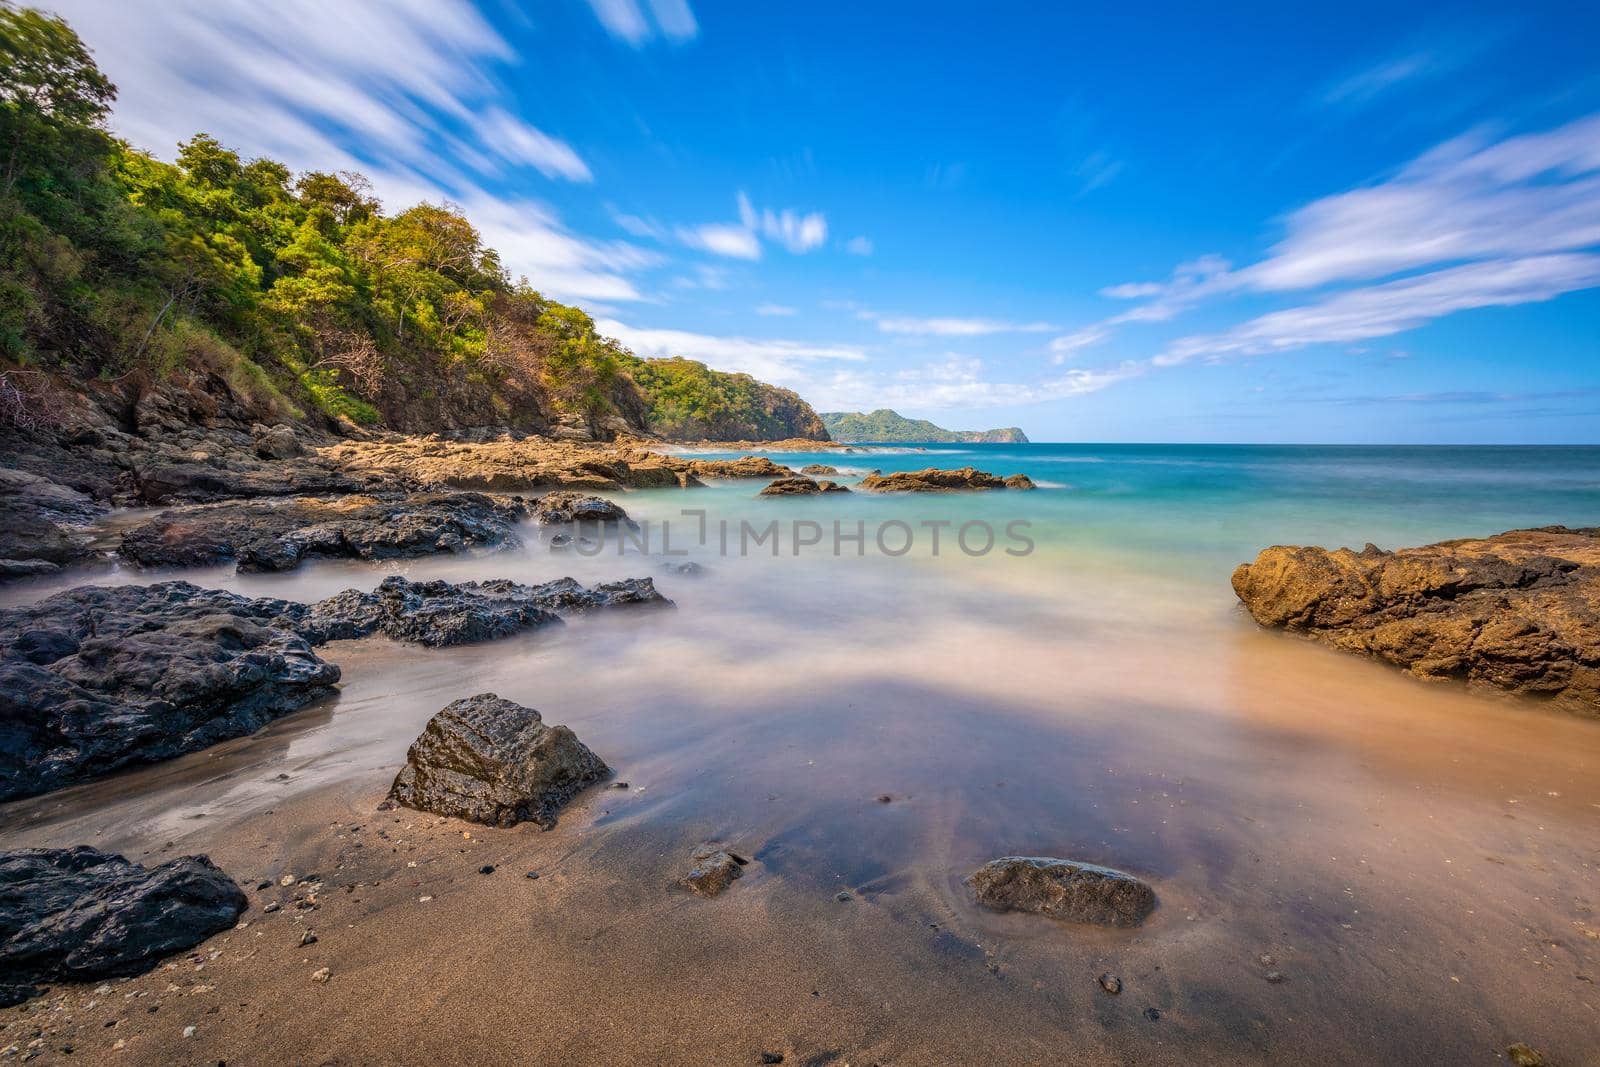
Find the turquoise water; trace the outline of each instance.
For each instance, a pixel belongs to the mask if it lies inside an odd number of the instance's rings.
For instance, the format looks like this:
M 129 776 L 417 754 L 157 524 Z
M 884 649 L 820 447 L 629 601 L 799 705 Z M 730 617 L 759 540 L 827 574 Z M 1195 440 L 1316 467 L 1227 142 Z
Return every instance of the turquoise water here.
M 1600 447 L 1424 447 L 1197 445 L 977 444 L 973 445 L 861 446 L 854 452 L 770 453 L 775 460 L 795 468 L 815 462 L 838 467 L 847 486 L 869 469 L 888 471 L 971 465 L 996 474 L 1026 473 L 1041 486 L 1035 493 L 966 494 L 958 498 L 868 497 L 805 502 L 805 509 L 856 518 L 928 511 L 958 519 L 982 516 L 1029 519 L 1042 547 L 1088 554 L 1149 572 L 1165 570 L 1212 582 L 1266 546 L 1277 543 L 1396 547 L 1542 525 L 1600 526 Z M 750 483 L 722 482 L 712 488 L 723 504 L 754 494 Z

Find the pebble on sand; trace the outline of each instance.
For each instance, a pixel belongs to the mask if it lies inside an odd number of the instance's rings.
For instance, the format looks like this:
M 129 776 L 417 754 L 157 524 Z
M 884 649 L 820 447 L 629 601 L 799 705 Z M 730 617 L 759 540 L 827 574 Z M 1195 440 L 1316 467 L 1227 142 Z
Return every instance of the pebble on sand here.
M 321 984 L 325 984 L 331 980 L 331 969 L 327 967 L 323 967 L 314 972 L 311 977 L 312 981 Z
M 1104 973 L 1098 977 L 1098 983 L 1105 992 L 1111 995 L 1119 995 L 1123 988 L 1121 979 L 1117 976 L 1109 973 Z

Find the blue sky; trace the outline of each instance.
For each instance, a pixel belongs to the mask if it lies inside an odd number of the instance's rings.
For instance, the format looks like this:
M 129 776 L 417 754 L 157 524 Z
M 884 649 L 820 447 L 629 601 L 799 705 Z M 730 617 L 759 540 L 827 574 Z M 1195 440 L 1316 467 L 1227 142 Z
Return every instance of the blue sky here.
M 54 0 L 122 90 L 114 128 L 164 157 L 196 130 L 300 168 L 363 170 L 392 208 L 444 197 L 462 206 L 514 270 L 551 295 L 585 306 L 607 331 L 643 355 L 681 354 L 792 386 L 823 410 L 889 406 L 960 428 L 1017 424 L 1041 441 L 1600 442 L 1600 11 L 1594 4 L 1472 5 L 1120 5 L 1102 13 L 1020 4 L 715 4 L 700 0 L 422 0 L 305 2 Z

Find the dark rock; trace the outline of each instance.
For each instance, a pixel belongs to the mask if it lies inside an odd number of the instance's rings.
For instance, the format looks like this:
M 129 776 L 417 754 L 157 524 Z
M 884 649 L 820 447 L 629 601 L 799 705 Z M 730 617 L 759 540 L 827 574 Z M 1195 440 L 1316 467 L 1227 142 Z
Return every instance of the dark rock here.
M 1123 984 L 1119 977 L 1109 973 L 1104 973 L 1098 977 L 1099 986 L 1107 993 L 1114 996 L 1118 995 L 1122 992 Z
M 836 902 L 849 902 L 853 900 L 852 895 L 846 891 L 839 891 L 834 898 Z
M 1069 921 L 1122 927 L 1138 925 L 1155 908 L 1156 895 L 1146 883 L 1126 873 L 1104 867 L 1060 859 L 1032 857 L 1006 857 L 989 862 L 967 879 L 980 904 L 997 911 L 1026 911 Z
M 50 573 L 87 555 L 88 537 L 82 528 L 102 515 L 108 509 L 83 493 L 30 472 L 0 467 L 0 512 L 6 519 L 0 526 L 0 580 Z
M 540 525 L 552 525 L 580 523 L 622 524 L 631 527 L 636 525 L 621 506 L 598 496 L 586 495 L 571 490 L 562 490 L 549 493 L 537 500 L 533 506 L 533 516 Z
M 1157 1008 L 1152 1006 L 1146 1008 L 1143 1013 L 1144 1017 L 1151 1021 L 1158 1021 L 1162 1016 L 1162 1012 Z
M 878 803 L 887 804 L 892 802 L 893 798 L 890 794 L 879 794 L 876 799 Z
M 340 669 L 318 658 L 307 641 L 278 620 L 295 605 L 276 599 L 252 599 L 183 582 L 166 582 L 147 586 L 81 587 L 24 607 L 0 610 L 0 800 L 40 793 L 131 765 L 165 759 L 256 730 L 272 720 L 332 692 Z
M 388 497 L 356 496 L 328 499 L 301 498 L 288 501 L 248 501 L 167 511 L 125 534 L 119 551 L 124 557 L 145 566 L 204 566 L 233 559 L 239 571 L 287 571 L 312 558 L 394 559 L 516 545 L 515 524 L 527 514 L 526 506 L 517 500 L 503 501 L 478 493 L 446 493 Z
M 1005 479 L 970 467 L 956 469 L 931 468 L 912 472 L 895 472 L 885 475 L 874 473 L 861 480 L 859 488 L 866 491 L 883 492 L 951 492 L 975 490 L 1020 489 L 1032 489 L 1034 484 L 1025 476 L 1017 474 Z
M 1277 546 L 1262 551 L 1253 563 L 1241 565 L 1231 577 L 1235 592 L 1259 624 L 1310 634 L 1338 649 L 1374 656 L 1428 679 L 1455 679 L 1523 695 L 1550 699 L 1560 706 L 1589 715 L 1600 714 L 1600 530 L 1551 527 L 1385 552 L 1369 545 L 1362 551 Z
M 539 872 L 535 871 L 527 871 L 525 877 L 530 880 L 536 880 L 540 877 Z
M 316 645 L 331 640 L 353 639 L 381 633 L 392 638 L 436 647 L 498 639 L 530 629 L 561 623 L 560 614 L 628 606 L 673 607 L 672 602 L 656 591 L 651 578 L 628 579 L 586 588 L 570 577 L 530 586 L 503 579 L 451 583 L 441 580 L 414 582 L 397 575 L 385 578 L 371 594 L 351 589 L 307 607 L 295 605 L 286 610 L 285 622 Z
M 762 1052 L 760 1059 L 761 1064 L 766 1065 L 784 1064 L 785 1058 L 784 1054 L 775 1052 Z
M 704 574 L 708 571 L 702 564 L 692 561 L 669 561 L 661 564 L 662 569 L 670 574 L 682 576 L 699 576 Z
M 692 850 L 690 857 L 692 866 L 687 875 L 681 880 L 681 884 L 696 894 L 707 897 L 716 896 L 728 888 L 732 882 L 742 876 L 742 868 L 749 861 L 713 843 L 703 843 Z
M 26 985 L 49 980 L 79 981 L 144 973 L 169 954 L 192 947 L 215 933 L 231 928 L 248 905 L 243 892 L 205 856 L 186 856 L 150 869 L 83 845 L 68 849 L 24 849 L 0 853 L 0 968 L 9 982 Z
M 483 875 L 487 875 L 495 873 L 496 868 L 492 865 L 486 865 L 479 867 L 479 873 Z
M 544 725 L 539 712 L 489 693 L 455 701 L 431 718 L 408 752 L 407 761 L 390 790 L 390 799 L 408 807 L 504 828 L 522 821 L 534 821 L 547 829 L 554 825 L 557 813 L 575 794 L 609 774 L 609 768 L 566 727 Z

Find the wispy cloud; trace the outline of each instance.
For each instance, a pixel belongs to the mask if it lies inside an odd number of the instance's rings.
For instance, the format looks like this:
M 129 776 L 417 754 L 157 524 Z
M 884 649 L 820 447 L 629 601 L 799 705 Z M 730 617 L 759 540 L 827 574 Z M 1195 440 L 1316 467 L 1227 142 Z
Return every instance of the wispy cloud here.
M 1376 183 L 1314 201 L 1287 216 L 1284 237 L 1259 261 L 1236 269 L 1218 257 L 1204 257 L 1178 267 L 1167 281 L 1126 283 L 1102 290 L 1103 296 L 1144 302 L 1052 341 L 1056 361 L 1107 338 L 1128 323 L 1165 321 L 1201 302 L 1239 293 L 1272 294 L 1336 288 L 1317 302 L 1264 314 L 1225 331 L 1176 339 L 1151 362 L 1156 365 L 1292 350 L 1316 344 L 1350 342 L 1400 333 L 1457 312 L 1549 300 L 1563 293 L 1600 286 L 1600 257 L 1586 253 L 1600 244 L 1600 115 L 1592 115 L 1551 130 L 1495 140 L 1479 132 L 1447 142 Z
M 939 411 L 1032 404 L 1090 394 L 1145 372 L 1142 366 L 1130 363 L 1098 370 L 1073 370 L 1041 381 L 1027 382 L 996 380 L 988 376 L 982 359 L 951 353 L 942 360 L 894 372 L 875 372 L 847 369 L 821 375 L 809 384 L 805 395 L 823 410 L 861 410 L 871 407 L 889 406 L 899 409 Z
M 893 334 L 938 336 L 945 337 L 970 337 L 1009 333 L 1045 333 L 1057 330 L 1057 326 L 1044 322 L 1018 322 L 981 318 L 943 317 L 921 317 L 885 314 L 866 309 L 860 309 L 856 311 L 856 318 L 875 323 L 881 332 Z
M 770 317 L 793 317 L 798 311 L 793 307 L 768 303 L 757 306 L 754 310 L 758 315 Z
M 595 324 L 603 335 L 614 337 L 637 354 L 648 357 L 681 356 L 702 361 L 720 369 L 748 373 L 764 380 L 793 387 L 806 385 L 813 379 L 804 367 L 817 361 L 862 361 L 866 354 L 857 347 L 784 339 L 771 339 L 714 335 L 674 329 L 638 328 L 613 319 L 602 319 Z
M 754 232 L 738 224 L 709 223 L 696 226 L 678 227 L 675 232 L 679 240 L 686 246 L 721 256 L 750 260 L 761 259 L 762 250 L 760 241 Z
M 761 259 L 764 240 L 777 244 L 793 254 L 804 254 L 822 246 L 827 239 L 826 217 L 820 212 L 801 213 L 793 209 L 773 210 L 756 208 L 742 190 L 736 196 L 737 221 L 678 226 L 671 231 L 682 244 L 695 249 L 726 257 L 753 260 Z M 652 221 L 635 216 L 613 215 L 619 225 L 638 235 L 661 236 L 662 228 Z
M 872 255 L 874 251 L 874 244 L 872 240 L 864 236 L 856 236 L 845 242 L 845 251 L 852 255 L 867 257 Z
M 741 191 L 737 198 L 740 221 L 745 228 L 753 233 L 758 232 L 768 240 L 778 243 L 794 254 L 802 254 L 820 246 L 825 242 L 828 230 L 825 217 L 818 211 L 802 214 L 792 209 L 784 209 L 776 212 L 770 209 L 757 210 L 751 203 L 746 194 Z
M 600 23 L 611 36 L 635 48 L 640 48 L 654 39 L 657 33 L 675 43 L 691 40 L 698 34 L 699 25 L 687 0 L 648 0 L 649 18 L 638 0 L 589 0 L 589 4 Z

